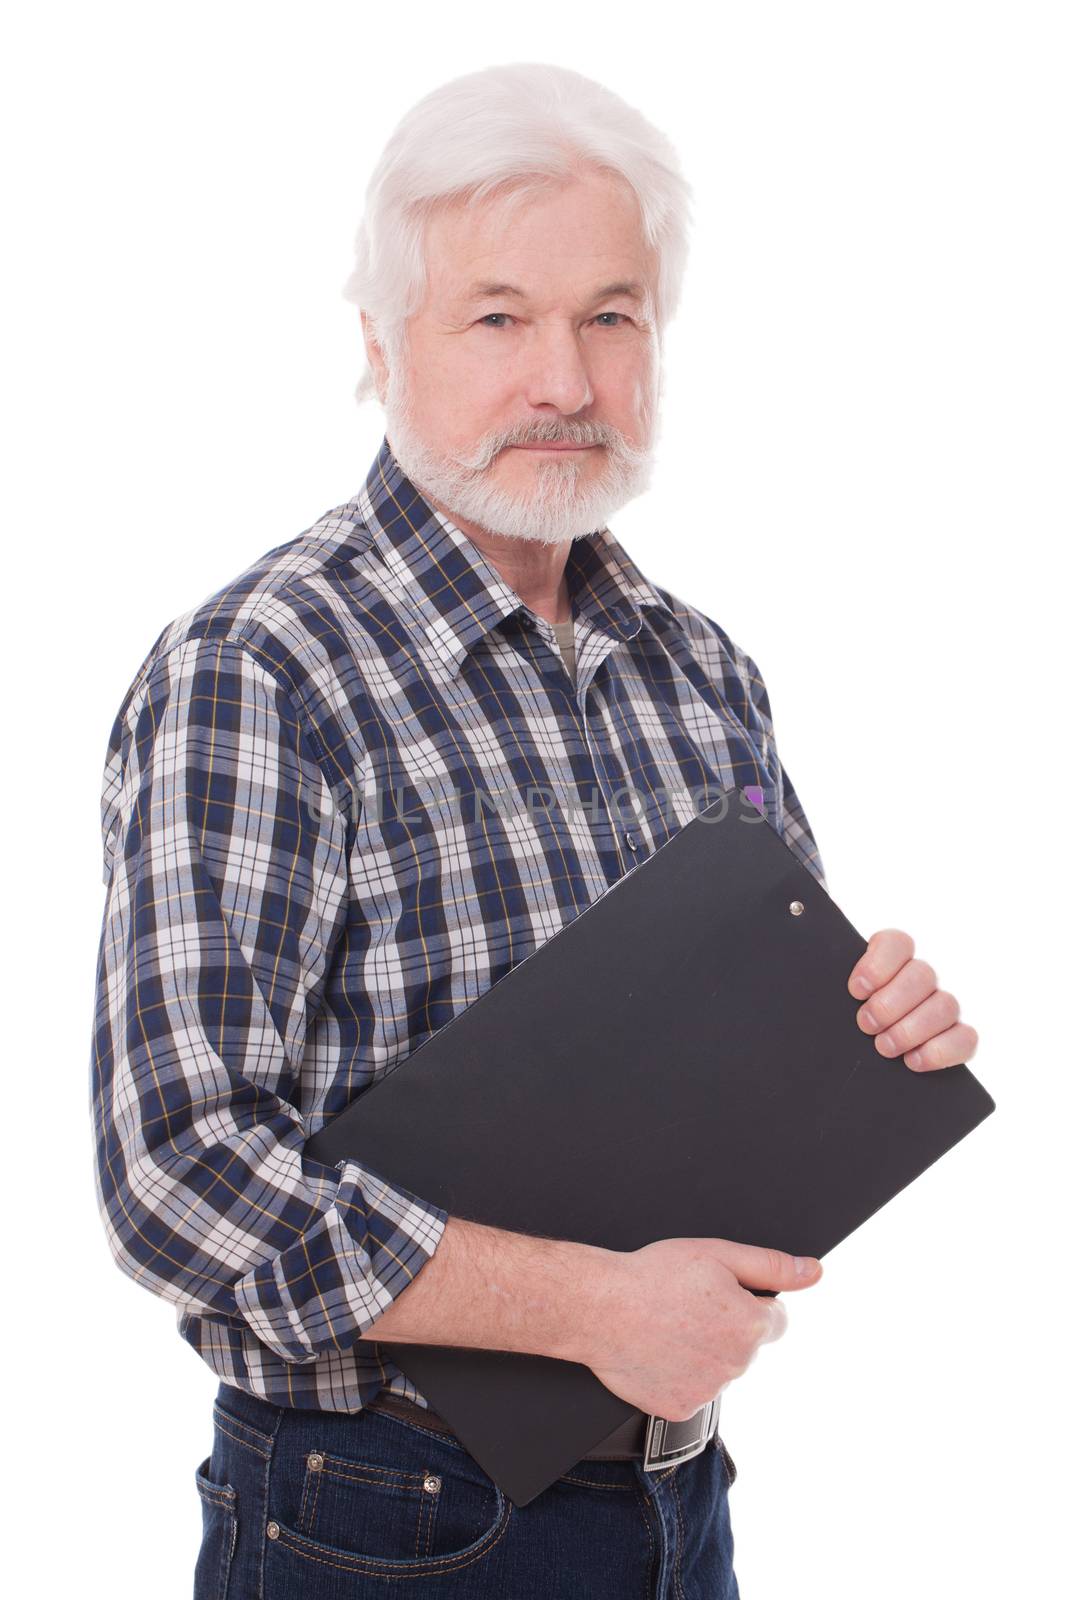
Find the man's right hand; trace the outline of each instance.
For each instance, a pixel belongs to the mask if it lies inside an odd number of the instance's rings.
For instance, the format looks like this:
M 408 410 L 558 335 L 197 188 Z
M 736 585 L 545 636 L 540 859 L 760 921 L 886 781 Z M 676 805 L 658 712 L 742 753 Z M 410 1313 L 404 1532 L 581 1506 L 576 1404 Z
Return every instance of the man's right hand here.
M 673 1421 L 687 1420 L 748 1369 L 761 1344 L 780 1338 L 787 1326 L 786 1308 L 778 1300 L 749 1293 L 749 1288 L 788 1291 L 811 1286 L 822 1276 L 821 1262 L 803 1257 L 809 1271 L 798 1276 L 792 1256 L 775 1250 L 714 1238 L 675 1238 L 653 1242 L 633 1252 L 618 1252 L 618 1292 L 611 1296 L 611 1312 L 594 1336 L 598 1343 L 584 1362 L 608 1389 L 640 1410 Z

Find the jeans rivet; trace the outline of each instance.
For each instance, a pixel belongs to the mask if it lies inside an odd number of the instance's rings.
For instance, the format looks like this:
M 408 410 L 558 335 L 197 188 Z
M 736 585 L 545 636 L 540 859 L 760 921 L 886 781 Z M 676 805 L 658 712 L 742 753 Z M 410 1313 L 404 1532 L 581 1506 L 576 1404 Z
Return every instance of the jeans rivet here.
M 309 1471 L 321 1471 L 324 1463 L 324 1457 L 322 1453 L 317 1451 L 313 1451 L 307 1455 L 306 1464 Z
M 279 1523 L 272 1521 L 267 1524 L 266 1530 L 268 1538 L 273 1540 L 278 1538 L 280 1532 Z
M 427 1475 L 424 1479 L 424 1488 L 427 1492 L 434 1493 L 438 1493 L 441 1488 L 441 1477 L 434 1475 Z

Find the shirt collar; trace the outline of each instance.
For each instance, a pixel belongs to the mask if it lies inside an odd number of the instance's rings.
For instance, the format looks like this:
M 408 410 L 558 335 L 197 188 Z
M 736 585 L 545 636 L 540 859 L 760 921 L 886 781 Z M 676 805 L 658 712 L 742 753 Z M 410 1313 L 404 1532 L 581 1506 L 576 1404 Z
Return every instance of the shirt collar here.
M 514 613 L 525 609 L 543 631 L 551 625 L 536 617 L 469 538 L 447 516 L 430 505 L 400 467 L 385 436 L 365 482 L 351 503 L 371 535 L 371 544 L 395 581 L 390 598 L 417 613 L 416 647 L 432 650 L 454 678 L 475 642 Z M 566 569 L 576 615 L 583 615 L 596 629 L 620 640 L 631 640 L 643 626 L 642 610 L 651 608 L 674 620 L 670 605 L 646 579 L 607 527 L 572 542 Z

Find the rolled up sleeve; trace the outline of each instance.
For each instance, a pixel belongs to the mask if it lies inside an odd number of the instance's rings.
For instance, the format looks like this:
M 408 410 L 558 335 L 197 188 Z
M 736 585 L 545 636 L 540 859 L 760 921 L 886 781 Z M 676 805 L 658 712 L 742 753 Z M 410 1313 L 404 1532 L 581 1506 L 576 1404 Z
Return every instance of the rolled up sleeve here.
M 306 1132 L 299 1106 L 300 1064 L 330 964 L 349 912 L 345 820 L 329 789 L 313 729 L 278 679 L 241 642 L 187 638 L 152 663 L 117 717 L 105 768 L 102 813 L 106 898 L 98 958 L 91 1080 L 97 1199 L 112 1254 L 123 1271 L 163 1299 L 205 1315 L 241 1318 L 262 1343 L 288 1362 L 308 1362 L 363 1337 L 437 1249 L 449 1213 L 352 1159 L 331 1168 L 301 1158 Z

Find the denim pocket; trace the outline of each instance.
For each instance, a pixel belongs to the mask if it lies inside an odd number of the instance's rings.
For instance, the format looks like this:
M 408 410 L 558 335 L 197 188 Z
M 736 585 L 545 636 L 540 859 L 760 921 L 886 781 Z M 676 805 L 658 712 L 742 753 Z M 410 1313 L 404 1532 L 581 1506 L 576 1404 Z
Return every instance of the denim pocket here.
M 215 1482 L 211 1475 L 211 1459 L 209 1455 L 195 1470 L 195 1480 L 202 1511 L 202 1540 L 194 1573 L 193 1600 L 226 1600 L 230 1570 L 237 1533 L 237 1492 L 231 1484 Z
M 722 1457 L 727 1473 L 728 1480 L 727 1485 L 728 1489 L 732 1487 L 737 1477 L 737 1470 L 735 1464 L 722 1439 L 721 1433 L 716 1433 L 715 1442 L 715 1447 Z
M 427 1432 L 368 1415 L 367 1442 L 371 1440 L 370 1427 L 403 1430 L 381 1436 L 384 1449 L 366 1449 L 357 1456 L 332 1451 L 325 1442 L 293 1456 L 277 1449 L 271 1471 L 267 1536 L 279 1560 L 356 1573 L 441 1574 L 479 1561 L 497 1545 L 509 1518 L 511 1503 L 465 1452 Z

